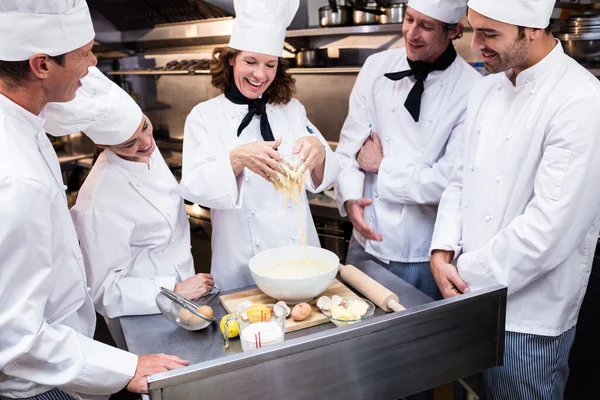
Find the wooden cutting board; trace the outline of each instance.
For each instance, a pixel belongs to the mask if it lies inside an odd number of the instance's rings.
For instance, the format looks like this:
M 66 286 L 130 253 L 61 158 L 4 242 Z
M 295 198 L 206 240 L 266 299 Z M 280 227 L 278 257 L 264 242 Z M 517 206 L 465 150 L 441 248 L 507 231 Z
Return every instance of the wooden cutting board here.
M 306 319 L 302 321 L 295 321 L 289 316 L 285 322 L 285 332 L 291 332 L 315 326 L 329 322 L 329 320 L 320 310 L 315 304 L 320 296 L 327 296 L 331 297 L 335 295 L 342 297 L 358 297 L 355 293 L 339 281 L 335 279 L 330 287 L 324 292 L 309 303 L 312 307 L 311 315 Z M 228 313 L 237 313 L 236 306 L 243 301 L 248 300 L 254 303 L 273 304 L 278 301 L 263 293 L 259 288 L 249 290 L 220 296 L 220 302 Z

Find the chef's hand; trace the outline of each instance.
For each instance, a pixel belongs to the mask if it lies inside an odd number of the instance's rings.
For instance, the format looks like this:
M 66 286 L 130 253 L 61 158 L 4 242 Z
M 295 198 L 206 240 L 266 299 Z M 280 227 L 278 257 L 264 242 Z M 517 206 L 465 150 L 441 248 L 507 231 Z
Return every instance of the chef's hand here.
M 372 132 L 370 137 L 365 142 L 359 151 L 357 157 L 357 161 L 361 169 L 367 172 L 378 173 L 383 157 L 383 150 L 382 145 L 376 133 Z
M 318 186 L 322 183 L 324 173 L 326 154 L 325 148 L 322 142 L 316 136 L 306 136 L 297 140 L 292 150 L 292 154 L 299 156 L 303 163 L 305 170 L 310 170 L 314 184 Z
M 189 362 L 176 356 L 161 354 L 153 354 L 151 355 L 139 356 L 136 371 L 134 376 L 125 388 L 129 391 L 136 393 L 148 393 L 147 377 L 151 375 L 187 366 Z
M 453 251 L 434 250 L 431 257 L 430 264 L 431 270 L 435 280 L 444 298 L 452 297 L 458 295 L 469 292 L 468 286 L 459 275 L 457 268 L 449 262 L 453 259 Z
M 187 279 L 180 283 L 175 284 L 174 292 L 182 295 L 188 299 L 194 300 L 206 293 L 212 289 L 215 283 L 213 277 L 209 274 L 200 273 Z
M 372 204 L 372 200 L 364 199 L 358 199 L 356 200 L 347 200 L 344 204 L 347 214 L 354 228 L 366 239 L 371 240 L 382 241 L 383 239 L 382 235 L 375 232 L 373 228 L 367 224 L 364 218 L 364 208 Z
M 272 177 L 276 177 L 276 172 L 281 168 L 279 163 L 282 159 L 282 156 L 276 149 L 280 146 L 282 139 L 278 138 L 277 140 L 269 142 L 255 142 L 241 145 L 233 149 L 230 153 L 230 160 L 235 176 L 238 176 L 245 167 L 268 180 Z

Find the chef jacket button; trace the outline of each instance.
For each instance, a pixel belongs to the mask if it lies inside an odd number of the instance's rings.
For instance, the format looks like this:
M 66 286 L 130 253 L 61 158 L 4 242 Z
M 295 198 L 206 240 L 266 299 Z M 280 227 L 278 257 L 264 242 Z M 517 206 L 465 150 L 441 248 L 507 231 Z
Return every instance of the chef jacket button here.
M 251 180 L 251 178 L 250 177 L 246 177 L 245 180 L 248 184 Z
M 421 153 L 424 154 L 425 152 L 425 150 L 421 150 Z
M 174 244 L 175 241 L 174 240 L 170 240 L 170 242 L 169 242 L 171 245 Z
M 443 83 L 441 83 L 440 82 L 439 87 L 443 87 Z
M 385 137 L 385 141 L 388 142 L 390 141 L 390 138 L 389 137 Z
M 287 207 L 289 209 L 291 209 L 292 206 L 291 202 L 288 202 Z
M 91 292 L 91 288 L 90 287 L 86 287 L 87 292 L 90 293 Z
M 375 193 L 374 196 L 376 198 L 380 197 L 379 196 L 378 193 Z
M 393 105 L 390 109 L 391 112 L 395 112 L 395 108 Z
M 534 89 L 533 88 L 530 92 L 530 95 L 535 95 L 536 94 L 536 90 Z
M 469 168 L 469 171 L 473 172 L 475 168 L 473 168 L 475 167 L 471 165 Z
M 291 236 L 291 240 L 294 241 L 296 240 L 296 236 Z
M 468 208 L 468 203 L 464 203 L 464 207 L 467 208 Z
M 509 141 L 512 139 L 512 136 L 508 135 L 507 137 L 506 135 L 506 140 Z
M 492 221 L 492 216 L 490 215 L 488 215 L 485 217 L 485 221 L 489 223 L 490 222 Z
M 253 216 L 255 214 L 255 210 L 253 208 L 251 211 L 250 209 L 250 214 Z
M 434 122 L 433 121 L 433 118 L 429 118 L 428 121 L 430 123 Z
M 477 125 L 476 130 L 479 134 L 481 132 L 481 128 L 482 127 L 478 126 Z
M 142 186 L 141 183 L 136 183 L 136 185 L 138 188 Z
M 230 117 L 231 119 L 235 119 L 236 116 L 235 115 L 231 115 Z
M 68 188 L 68 186 L 67 185 L 63 185 L 63 189 L 65 192 Z
M 495 88 L 499 91 L 503 90 L 502 89 L 502 86 L 500 85 L 499 85 Z
M 260 247 L 260 242 L 258 241 L 254 243 L 255 247 Z
M 187 219 L 190 219 L 190 215 L 186 215 Z
M 170 216 L 171 214 L 170 210 L 169 212 L 168 210 L 166 213 L 167 216 Z
M 498 182 L 498 183 L 502 181 L 503 177 L 501 176 L 497 176 L 496 178 L 496 182 Z

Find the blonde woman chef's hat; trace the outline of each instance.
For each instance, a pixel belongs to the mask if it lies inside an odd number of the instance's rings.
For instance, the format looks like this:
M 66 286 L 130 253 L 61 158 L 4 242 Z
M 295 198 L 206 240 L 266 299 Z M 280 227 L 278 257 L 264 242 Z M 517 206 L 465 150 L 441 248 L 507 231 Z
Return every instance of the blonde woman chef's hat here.
M 236 17 L 233 24 L 233 28 L 229 43 L 229 47 L 239 50 L 259 53 L 281 57 L 287 28 L 291 23 L 299 7 L 299 0 L 234 0 L 234 5 Z
M 75 99 L 66 103 L 49 103 L 43 110 L 46 121 L 44 127 L 47 132 L 55 136 L 62 136 L 82 131 L 96 144 L 105 145 L 117 145 L 126 142 L 136 131 L 142 122 L 143 114 L 141 109 L 132 97 L 120 87 L 104 77 L 101 71 L 92 66 L 87 76 L 82 79 L 82 86 L 76 93 Z
M 455 24 L 462 21 L 462 20 L 466 14 L 467 8 L 467 0 L 409 0 L 408 6 L 430 17 L 448 24 Z
M 555 0 L 469 0 L 468 4 L 469 8 L 491 19 L 513 25 L 532 28 L 544 29 L 549 26 L 551 17 L 555 4 Z
M 94 39 L 95 34 L 89 10 L 85 0 L 0 0 L 0 61 L 24 61 L 39 53 L 55 56 L 64 54 L 86 45 Z

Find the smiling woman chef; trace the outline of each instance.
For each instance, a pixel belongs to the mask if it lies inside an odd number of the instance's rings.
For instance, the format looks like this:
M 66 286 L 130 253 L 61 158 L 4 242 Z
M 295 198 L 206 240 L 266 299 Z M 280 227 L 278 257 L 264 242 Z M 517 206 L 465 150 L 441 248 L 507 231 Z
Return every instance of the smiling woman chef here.
M 96 310 L 106 318 L 111 334 L 119 347 L 126 348 L 117 317 L 129 315 L 159 314 L 154 298 L 163 286 L 194 300 L 210 289 L 214 282 L 209 274 L 195 274 L 190 245 L 190 228 L 182 199 L 178 192 L 178 184 L 157 148 L 152 135 L 152 125 L 136 103 L 127 93 L 115 87 L 102 103 L 100 112 L 93 107 L 97 100 L 93 93 L 88 93 L 88 88 L 84 87 L 79 90 L 75 102 L 50 105 L 46 110 L 46 116 L 61 115 L 70 122 L 61 127 L 76 132 L 82 130 L 103 150 L 79 192 L 76 203 L 71 212 L 81 246 L 92 296 Z M 100 72 L 89 75 L 88 80 L 103 80 Z M 54 124 L 47 123 L 45 128 L 56 132 Z
M 307 118 L 304 107 L 293 97 L 294 81 L 287 72 L 281 57 L 286 30 L 298 9 L 299 0 L 235 0 L 236 16 L 229 47 L 214 49 L 215 63 L 211 68 L 212 82 L 224 94 L 196 106 L 188 117 L 184 131 L 182 193 L 184 198 L 210 208 L 213 227 L 211 274 L 222 289 L 233 289 L 253 284 L 247 265 L 253 255 L 263 250 L 281 246 L 302 245 L 296 205 L 291 203 L 284 209 L 281 194 L 276 191 L 269 179 L 276 174 L 283 157 L 291 159 L 296 153 L 312 171 L 307 183 L 308 191 L 319 192 L 330 186 L 342 167 L 322 136 Z M 300 204 L 308 245 L 320 246 L 310 212 L 307 197 L 303 191 Z

